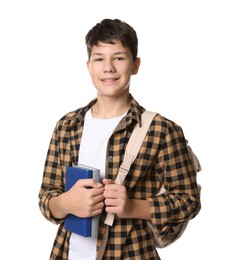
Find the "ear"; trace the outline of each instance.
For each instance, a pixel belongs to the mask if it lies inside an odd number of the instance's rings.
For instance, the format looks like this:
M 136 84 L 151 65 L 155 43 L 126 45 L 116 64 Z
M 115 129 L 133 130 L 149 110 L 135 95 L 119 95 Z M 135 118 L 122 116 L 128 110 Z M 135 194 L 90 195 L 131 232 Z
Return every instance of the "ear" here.
M 132 70 L 132 75 L 136 75 L 138 72 L 140 65 L 141 61 L 139 57 L 137 57 L 136 61 L 134 63 Z
M 90 62 L 88 60 L 86 63 L 89 73 L 90 77 L 92 75 L 91 70 Z

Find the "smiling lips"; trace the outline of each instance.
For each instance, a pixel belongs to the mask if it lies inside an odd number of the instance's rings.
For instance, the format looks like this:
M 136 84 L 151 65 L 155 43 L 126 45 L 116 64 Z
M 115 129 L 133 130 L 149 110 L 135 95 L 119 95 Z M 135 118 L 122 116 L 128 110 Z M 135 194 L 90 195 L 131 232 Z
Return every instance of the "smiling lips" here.
M 117 80 L 119 79 L 117 78 L 105 78 L 100 80 L 105 83 L 111 83 L 116 81 Z

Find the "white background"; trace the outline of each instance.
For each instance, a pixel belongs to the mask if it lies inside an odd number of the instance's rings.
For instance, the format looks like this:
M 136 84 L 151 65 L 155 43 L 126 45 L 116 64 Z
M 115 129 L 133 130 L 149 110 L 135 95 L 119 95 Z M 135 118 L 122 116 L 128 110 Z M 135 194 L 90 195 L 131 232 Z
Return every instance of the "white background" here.
M 203 170 L 198 176 L 198 180 L 202 187 L 202 210 L 196 218 L 192 220 L 182 238 L 170 247 L 159 251 L 162 260 L 240 259 L 239 246 L 239 173 L 239 140 L 240 126 L 239 122 L 240 52 L 240 15 L 239 1 L 225 0 L 179 1 L 142 1 L 132 0 L 112 1 L 104 0 L 100 1 L 24 0 L 19 1 L 3 0 L 0 4 L 0 59 L 1 157 L 1 187 L 0 191 L 1 223 L 1 256 L 6 255 L 4 259 L 44 260 L 48 259 L 57 228 L 43 217 L 38 207 L 38 194 L 41 183 L 43 167 L 52 131 L 58 119 L 66 113 L 84 105 L 95 96 L 95 90 L 92 86 L 85 64 L 87 58 L 84 38 L 89 29 L 104 18 L 120 18 L 134 27 L 139 36 L 139 52 L 142 62 L 138 75 L 132 78 L 131 91 L 136 99 L 147 109 L 157 111 L 181 125 L 188 140 L 201 162 Z

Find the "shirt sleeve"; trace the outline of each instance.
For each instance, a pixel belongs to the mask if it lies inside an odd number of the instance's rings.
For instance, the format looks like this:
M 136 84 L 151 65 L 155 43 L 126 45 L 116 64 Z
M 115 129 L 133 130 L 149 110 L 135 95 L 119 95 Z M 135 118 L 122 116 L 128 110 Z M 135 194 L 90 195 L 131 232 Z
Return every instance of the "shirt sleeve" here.
M 185 138 L 181 127 L 172 122 L 167 129 L 164 141 L 163 141 L 159 150 L 157 162 L 155 166 L 156 171 L 160 176 L 161 182 L 166 190 L 166 193 L 148 199 L 150 207 L 151 221 L 154 227 L 163 235 L 171 231 L 171 227 L 178 224 L 183 223 L 193 218 L 197 215 L 201 208 L 199 192 L 197 187 L 196 172 L 194 163 L 187 147 L 187 141 Z
M 61 167 L 61 162 L 59 154 L 60 154 L 59 149 L 59 141 L 58 134 L 57 128 L 58 130 L 58 124 L 57 124 L 52 135 L 44 167 L 44 171 L 43 176 L 42 183 L 39 194 L 39 206 L 41 211 L 45 218 L 54 223 L 58 224 L 62 222 L 62 220 L 54 218 L 50 213 L 49 204 L 50 199 L 55 196 L 58 196 L 64 192 L 64 188 L 65 186 L 63 180 L 63 167 Z

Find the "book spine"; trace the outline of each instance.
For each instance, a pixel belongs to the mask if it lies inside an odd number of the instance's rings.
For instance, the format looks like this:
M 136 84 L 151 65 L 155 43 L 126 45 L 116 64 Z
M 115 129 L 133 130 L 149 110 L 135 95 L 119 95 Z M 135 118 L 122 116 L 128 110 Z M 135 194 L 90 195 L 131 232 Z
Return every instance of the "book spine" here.
M 99 228 L 100 216 L 98 215 L 92 217 L 91 232 L 91 236 L 97 238 L 98 236 L 98 230 Z M 95 181 L 100 182 L 100 172 L 99 170 L 95 170 L 94 172 L 93 170 L 93 178 Z

